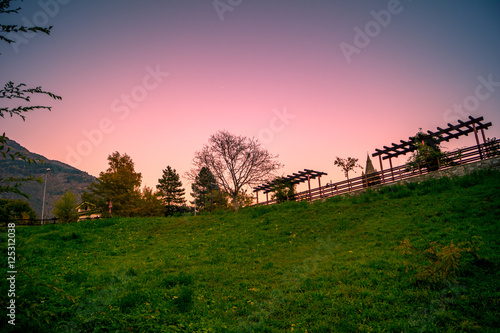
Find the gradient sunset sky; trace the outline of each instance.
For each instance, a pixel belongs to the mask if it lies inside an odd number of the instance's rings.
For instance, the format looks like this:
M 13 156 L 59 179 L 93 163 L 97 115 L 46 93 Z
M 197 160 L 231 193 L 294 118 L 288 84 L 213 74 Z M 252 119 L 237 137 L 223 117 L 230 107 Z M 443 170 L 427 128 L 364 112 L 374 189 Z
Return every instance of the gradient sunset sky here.
M 53 111 L 38 111 L 28 114 L 25 123 L 19 117 L 0 119 L 0 131 L 32 151 L 69 164 L 96 176 L 108 166 L 107 157 L 115 151 L 128 154 L 143 177 L 143 185 L 154 187 L 168 164 L 182 175 L 191 168 L 194 155 L 218 129 L 257 139 L 286 166 L 279 173 L 289 174 L 306 168 L 326 172 L 321 183 L 343 181 L 344 175 L 333 163 L 336 157 L 356 157 L 364 168 L 367 153 L 413 135 L 420 129 L 432 130 L 471 116 L 482 116 L 494 125 L 486 133 L 487 137 L 500 137 L 500 1 L 359 1 L 237 0 L 119 1 L 43 0 L 16 2 L 24 9 L 17 15 L 11 14 L 1 17 L 3 23 L 54 25 L 51 35 L 17 35 L 18 44 L 0 44 L 0 85 L 10 81 L 38 86 L 62 96 L 62 102 L 39 97 L 33 104 L 53 105 Z M 442 145 L 451 149 L 475 144 L 474 137 L 470 136 Z M 191 192 L 187 179 L 182 179 L 187 192 Z M 405 156 L 393 164 L 401 164 L 410 156 Z M 360 169 L 352 176 L 362 175 Z

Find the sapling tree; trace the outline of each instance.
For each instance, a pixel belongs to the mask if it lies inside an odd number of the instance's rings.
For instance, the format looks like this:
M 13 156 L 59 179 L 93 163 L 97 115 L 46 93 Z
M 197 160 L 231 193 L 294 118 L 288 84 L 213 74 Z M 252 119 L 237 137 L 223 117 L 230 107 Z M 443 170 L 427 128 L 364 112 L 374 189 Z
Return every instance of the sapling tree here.
M 353 168 L 363 168 L 357 163 L 359 159 L 350 157 L 346 158 L 348 159 L 339 158 L 341 157 L 336 157 L 334 164 L 338 166 L 343 170 L 348 182 L 349 190 L 351 189 L 350 184 L 349 175 L 349 171 L 351 171 L 355 172 Z
M 65 194 L 60 197 L 54 204 L 54 215 L 64 223 L 74 222 L 78 221 L 79 216 L 77 210 L 76 211 L 77 205 L 77 197 L 72 191 L 68 190 Z

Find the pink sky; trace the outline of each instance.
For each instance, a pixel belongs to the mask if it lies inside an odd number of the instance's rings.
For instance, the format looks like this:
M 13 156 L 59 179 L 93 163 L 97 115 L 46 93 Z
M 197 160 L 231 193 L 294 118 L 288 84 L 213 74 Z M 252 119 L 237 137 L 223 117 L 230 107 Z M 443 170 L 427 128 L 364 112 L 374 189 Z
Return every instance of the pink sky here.
M 343 173 L 333 163 L 336 156 L 358 158 L 364 167 L 367 153 L 415 134 L 419 129 L 434 130 L 467 115 L 482 116 L 494 126 L 485 133 L 489 137 L 500 137 L 500 19 L 500 6 L 497 1 L 471 2 L 359 1 L 342 2 L 318 1 L 244 1 L 221 14 L 210 1 L 158 2 L 110 1 L 99 3 L 53 0 L 52 7 L 45 8 L 37 4 L 18 3 L 25 8 L 17 17 L 11 15 L 10 20 L 35 20 L 55 26 L 51 35 L 26 38 L 26 44 L 2 45 L 0 79 L 38 86 L 62 96 L 63 101 L 35 100 L 53 106 L 52 112 L 38 111 L 29 114 L 25 122 L 18 118 L 2 118 L 0 130 L 33 152 L 64 162 L 96 176 L 107 168 L 107 156 L 116 151 L 130 155 L 137 170 L 143 174 L 143 185 L 154 187 L 168 164 L 182 175 L 190 169 L 193 157 L 216 131 L 225 129 L 234 134 L 258 138 L 285 166 L 280 173 L 289 174 L 306 168 L 326 172 L 321 182 L 344 180 Z M 357 46 L 356 28 L 366 31 L 373 36 L 347 58 L 341 45 Z M 473 136 L 443 145 L 450 149 L 474 144 Z M 463 114 L 453 111 L 453 106 L 475 101 Z M 184 178 L 186 193 L 191 191 Z M 481 83 L 490 80 L 488 87 Z

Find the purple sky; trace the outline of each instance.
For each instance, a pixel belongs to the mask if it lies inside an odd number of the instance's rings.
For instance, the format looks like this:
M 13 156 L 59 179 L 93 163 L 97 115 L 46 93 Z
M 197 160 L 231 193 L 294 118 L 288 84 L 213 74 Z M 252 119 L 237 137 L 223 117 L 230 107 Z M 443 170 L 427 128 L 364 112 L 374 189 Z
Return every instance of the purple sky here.
M 182 175 L 190 169 L 193 157 L 216 131 L 225 129 L 232 133 L 256 138 L 286 166 L 280 172 L 286 175 L 306 168 L 327 172 L 321 182 L 344 180 L 343 172 L 333 164 L 335 157 L 357 157 L 364 167 L 367 153 L 415 134 L 419 129 L 432 130 L 468 116 L 483 116 L 494 125 L 486 133 L 487 137 L 500 137 L 500 5 L 497 1 L 269 1 L 231 0 L 209 1 L 91 1 L 43 0 L 19 2 L 23 9 L 19 15 L 4 15 L 2 22 L 54 25 L 51 36 L 16 36 L 20 43 L 12 45 L 2 44 L 0 50 L 0 84 L 10 81 L 41 87 L 64 97 L 62 101 L 36 99 L 33 103 L 53 105 L 53 112 L 39 111 L 28 114 L 25 122 L 18 118 L 2 118 L 0 130 L 30 150 L 69 164 L 96 176 L 107 168 L 107 156 L 115 151 L 131 155 L 137 171 L 143 173 L 143 185 L 154 187 L 168 164 Z M 474 144 L 474 136 L 443 144 L 450 149 Z M 186 190 L 191 192 L 186 179 L 182 179 Z M 410 156 L 405 156 L 394 164 L 401 164 Z

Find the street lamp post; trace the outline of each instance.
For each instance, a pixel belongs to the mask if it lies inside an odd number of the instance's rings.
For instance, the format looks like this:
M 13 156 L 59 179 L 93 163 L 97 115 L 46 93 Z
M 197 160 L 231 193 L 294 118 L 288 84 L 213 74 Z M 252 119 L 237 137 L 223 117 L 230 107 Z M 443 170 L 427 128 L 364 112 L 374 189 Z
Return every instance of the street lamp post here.
M 47 168 L 46 170 L 44 186 L 43 198 L 42 207 L 42 217 L 41 224 L 45 223 L 44 222 L 44 215 L 45 201 L 46 189 L 47 179 L 47 175 L 50 170 L 50 168 Z

